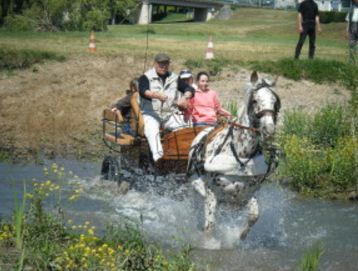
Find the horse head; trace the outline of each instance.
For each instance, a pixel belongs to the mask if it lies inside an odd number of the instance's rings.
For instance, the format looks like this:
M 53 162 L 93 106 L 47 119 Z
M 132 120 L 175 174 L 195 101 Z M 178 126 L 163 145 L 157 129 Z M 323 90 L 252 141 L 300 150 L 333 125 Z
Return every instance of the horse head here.
M 264 141 L 270 139 L 274 136 L 277 118 L 281 106 L 281 102 L 279 97 L 272 88 L 276 83 L 278 78 L 277 76 L 273 82 L 264 79 L 260 79 L 256 71 L 251 74 L 250 82 L 251 80 L 251 86 L 249 92 L 249 97 L 247 107 L 247 113 L 250 122 L 253 127 L 258 129 Z

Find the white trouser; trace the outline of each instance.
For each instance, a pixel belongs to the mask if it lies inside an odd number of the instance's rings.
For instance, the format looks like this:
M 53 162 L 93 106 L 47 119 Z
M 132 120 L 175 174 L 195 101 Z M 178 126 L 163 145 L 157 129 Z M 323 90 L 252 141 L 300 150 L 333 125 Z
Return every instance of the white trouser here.
M 153 159 L 155 162 L 162 157 L 163 157 L 163 150 L 162 145 L 160 139 L 160 123 L 158 119 L 146 114 L 143 114 L 144 128 L 144 133 L 146 137 L 151 151 L 153 156 Z

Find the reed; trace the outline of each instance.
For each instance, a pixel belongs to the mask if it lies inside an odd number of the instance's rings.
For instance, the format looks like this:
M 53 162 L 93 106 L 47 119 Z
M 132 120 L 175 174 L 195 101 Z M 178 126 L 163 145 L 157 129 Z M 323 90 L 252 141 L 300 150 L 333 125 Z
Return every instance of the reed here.
M 321 257 L 324 253 L 324 247 L 322 243 L 318 243 L 306 251 L 300 261 L 299 266 L 300 271 L 318 271 Z

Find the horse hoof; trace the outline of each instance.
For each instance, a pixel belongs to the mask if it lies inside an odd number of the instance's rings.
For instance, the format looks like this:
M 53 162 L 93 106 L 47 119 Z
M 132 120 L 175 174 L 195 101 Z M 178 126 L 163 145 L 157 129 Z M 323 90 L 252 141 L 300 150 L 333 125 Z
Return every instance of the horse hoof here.
M 128 193 L 129 189 L 129 183 L 125 181 L 122 181 L 119 186 L 117 191 L 118 193 L 118 194 L 122 195 L 126 195 Z

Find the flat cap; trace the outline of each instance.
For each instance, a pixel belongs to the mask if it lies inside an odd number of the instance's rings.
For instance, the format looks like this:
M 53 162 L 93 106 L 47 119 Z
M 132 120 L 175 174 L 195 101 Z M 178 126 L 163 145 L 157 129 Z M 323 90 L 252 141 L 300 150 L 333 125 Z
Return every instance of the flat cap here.
M 160 53 L 156 55 L 154 59 L 155 62 L 170 62 L 170 58 L 167 54 L 163 53 Z

